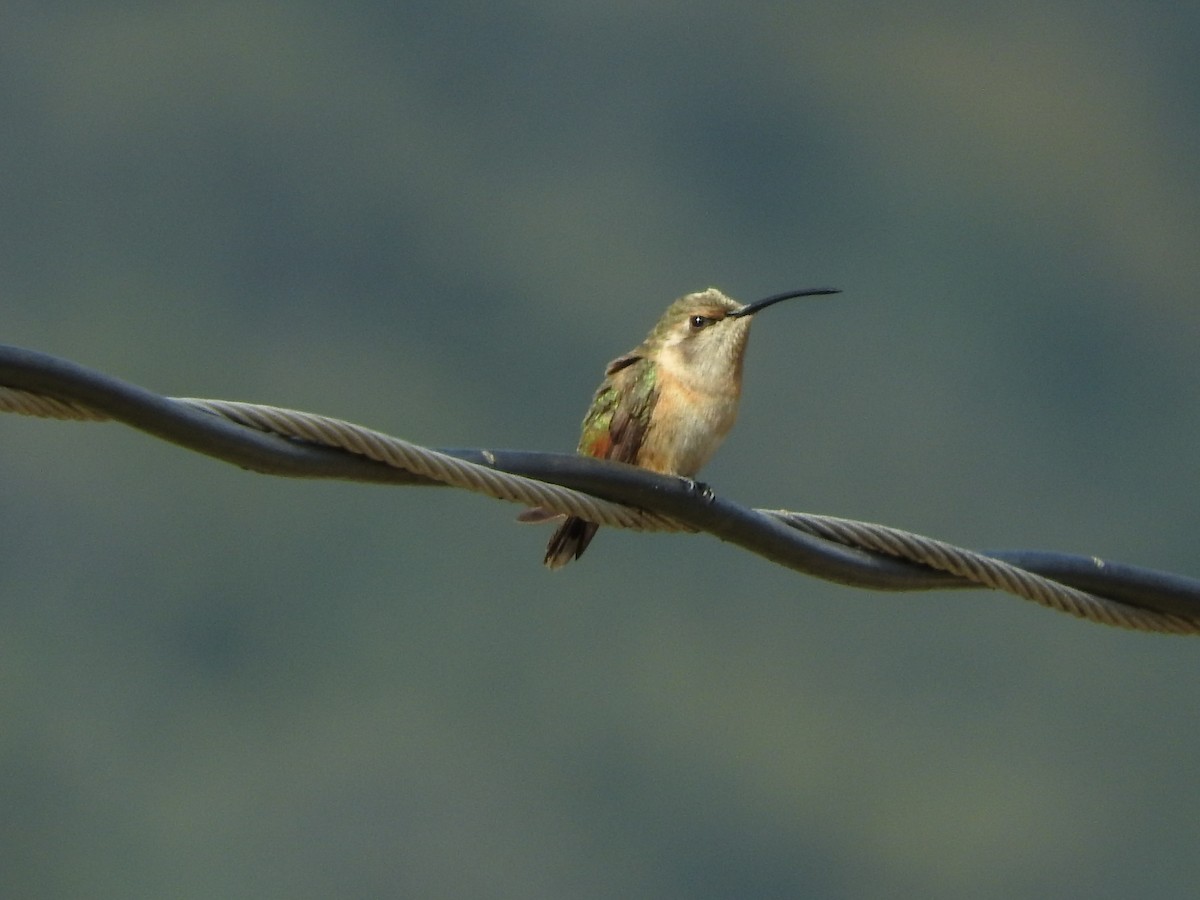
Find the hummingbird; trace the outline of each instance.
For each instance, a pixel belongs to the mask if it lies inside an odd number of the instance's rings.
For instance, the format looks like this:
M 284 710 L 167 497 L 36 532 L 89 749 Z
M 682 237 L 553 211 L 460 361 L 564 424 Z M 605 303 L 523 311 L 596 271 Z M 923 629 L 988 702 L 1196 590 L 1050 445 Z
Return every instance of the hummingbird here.
M 674 300 L 640 346 L 610 362 L 583 422 L 577 453 L 628 463 L 659 473 L 692 479 L 710 458 L 735 422 L 741 393 L 743 362 L 752 316 L 771 305 L 791 298 L 840 293 L 837 289 L 821 288 L 786 292 L 744 305 L 712 287 Z M 572 516 L 566 518 L 550 538 L 543 564 L 554 570 L 581 556 L 599 528 L 597 524 Z M 518 519 L 532 523 L 557 517 L 541 508 L 524 511 Z

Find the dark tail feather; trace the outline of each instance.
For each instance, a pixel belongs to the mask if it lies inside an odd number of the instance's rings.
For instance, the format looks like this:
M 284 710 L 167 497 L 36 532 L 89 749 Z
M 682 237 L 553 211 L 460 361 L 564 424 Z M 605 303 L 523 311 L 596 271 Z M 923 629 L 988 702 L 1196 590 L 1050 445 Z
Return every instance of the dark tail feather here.
M 569 517 L 555 532 L 549 542 L 544 560 L 545 565 L 552 569 L 560 568 L 572 560 L 580 557 L 592 539 L 599 526 L 594 523 L 575 517 Z

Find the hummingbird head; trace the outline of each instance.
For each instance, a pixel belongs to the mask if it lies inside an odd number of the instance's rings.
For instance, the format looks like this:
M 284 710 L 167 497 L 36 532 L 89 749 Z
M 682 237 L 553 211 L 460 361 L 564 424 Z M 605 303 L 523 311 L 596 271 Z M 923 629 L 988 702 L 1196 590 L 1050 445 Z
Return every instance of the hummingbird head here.
M 703 291 L 683 296 L 669 306 L 644 344 L 648 351 L 656 351 L 660 362 L 687 373 L 694 379 L 715 383 L 740 381 L 742 362 L 753 315 L 771 305 L 795 297 L 839 293 L 834 289 L 813 289 L 783 293 L 746 305 L 734 300 L 714 287 Z

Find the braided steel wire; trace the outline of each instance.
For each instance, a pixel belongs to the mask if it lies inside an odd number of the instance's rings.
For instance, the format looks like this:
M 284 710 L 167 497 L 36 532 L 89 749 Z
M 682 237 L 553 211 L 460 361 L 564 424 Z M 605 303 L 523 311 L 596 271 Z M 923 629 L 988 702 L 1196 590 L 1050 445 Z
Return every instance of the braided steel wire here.
M 887 526 L 840 518 L 777 510 L 770 512 L 789 525 L 846 545 L 868 549 L 920 563 L 941 571 L 949 572 L 983 586 L 1015 595 L 1049 608 L 1084 619 L 1123 628 L 1175 634 L 1200 634 L 1200 623 L 1181 616 L 1149 611 L 1110 601 L 1057 582 L 1002 561 L 938 540 Z
M 707 495 L 699 499 L 684 489 L 681 497 L 636 484 L 622 486 L 610 477 L 624 468 L 593 460 L 509 451 L 437 451 L 335 418 L 270 406 L 221 400 L 162 397 L 84 368 L 31 351 L 0 347 L 0 378 L 20 385 L 0 388 L 0 411 L 47 418 L 88 421 L 115 419 L 190 448 L 261 471 L 307 477 L 340 477 L 414 484 L 438 483 L 611 526 L 647 531 L 708 531 L 798 570 L 852 584 L 892 590 L 977 586 L 1003 591 L 1082 619 L 1134 630 L 1174 634 L 1200 634 L 1200 582 L 1145 570 L 1145 601 L 1126 586 L 1119 600 L 1066 584 L 989 555 L 886 526 L 783 510 L 750 510 Z M 328 458 L 288 460 L 288 466 L 274 466 L 272 452 L 284 459 L 291 448 L 318 447 L 362 457 L 407 476 L 403 479 L 381 477 L 377 471 L 330 467 Z M 249 462 L 228 450 L 242 435 L 222 435 L 226 443 L 209 445 L 205 434 L 217 421 L 285 441 L 286 445 L 257 446 Z M 838 558 L 829 573 L 787 554 L 805 534 L 818 541 L 804 550 L 832 555 L 835 545 L 869 553 L 865 558 Z M 506 469 L 530 467 L 537 472 L 548 457 L 552 476 L 588 485 L 584 491 Z M 914 565 L 899 572 L 879 567 L 877 553 Z M 592 495 L 592 485 L 620 500 L 636 489 L 637 507 Z M 1150 596 L 1155 580 L 1170 580 L 1171 596 L 1164 600 Z M 769 533 L 771 521 L 787 526 L 783 550 L 773 545 L 781 535 Z M 663 477 L 635 469 L 634 479 L 661 483 Z M 920 570 L 954 576 L 948 580 L 922 580 Z M 15 362 L 5 366 L 5 351 L 15 351 Z M 582 476 L 573 469 L 585 465 L 593 470 Z

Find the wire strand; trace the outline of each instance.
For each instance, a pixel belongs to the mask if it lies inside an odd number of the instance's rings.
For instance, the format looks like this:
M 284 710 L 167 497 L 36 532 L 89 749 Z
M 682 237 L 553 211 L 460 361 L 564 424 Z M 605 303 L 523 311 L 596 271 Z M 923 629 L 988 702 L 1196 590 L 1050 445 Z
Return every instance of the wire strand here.
M 231 401 L 189 398 L 175 398 L 180 402 L 215 414 L 242 425 L 282 436 L 311 442 L 361 455 L 381 463 L 432 479 L 440 483 L 523 505 L 541 507 L 557 514 L 577 516 L 599 524 L 641 531 L 686 531 L 691 529 L 664 516 L 605 501 L 574 490 L 491 469 L 338 419 L 284 408 Z
M 792 526 L 849 546 L 869 549 L 917 562 L 967 579 L 983 586 L 1013 594 L 1046 607 L 1084 619 L 1123 628 L 1175 634 L 1192 634 L 1198 632 L 1198 623 L 1176 615 L 1132 607 L 1101 598 L 982 554 L 931 538 L 891 527 L 840 518 L 778 510 L 771 513 Z
M 66 361 L 25 349 L 0 346 L 0 412 L 77 421 L 117 420 L 175 443 L 258 471 L 304 477 L 333 477 L 406 484 L 441 484 L 610 526 L 645 531 L 707 531 L 781 564 L 834 581 L 885 590 L 916 590 L 976 586 L 1000 590 L 1079 618 L 1128 629 L 1169 634 L 1200 634 L 1200 580 L 1128 566 L 1081 566 L 1081 557 L 1023 550 L 1008 555 L 1031 560 L 1027 567 L 888 526 L 782 510 L 751 510 L 696 489 L 693 483 L 631 467 L 572 455 L 480 450 L 436 451 L 335 418 L 271 406 L 221 400 L 164 397 Z M 1060 572 L 1058 580 L 1031 570 L 1039 566 Z

